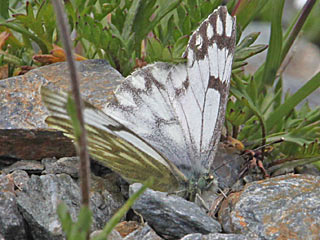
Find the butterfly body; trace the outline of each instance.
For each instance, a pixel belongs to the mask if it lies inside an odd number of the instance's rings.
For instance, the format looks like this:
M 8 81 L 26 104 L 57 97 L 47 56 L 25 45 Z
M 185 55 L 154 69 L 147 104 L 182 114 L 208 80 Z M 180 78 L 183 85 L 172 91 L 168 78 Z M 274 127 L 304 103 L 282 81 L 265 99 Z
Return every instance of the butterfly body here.
M 211 171 L 215 163 L 215 153 L 217 149 L 223 124 L 229 88 L 235 42 L 235 19 L 228 14 L 226 7 L 220 7 L 209 16 L 191 36 L 184 56 L 188 62 L 179 64 L 161 63 L 150 64 L 136 71 L 126 78 L 115 93 L 115 99 L 107 105 L 103 112 L 86 102 L 84 110 L 84 117 L 89 137 L 89 146 L 90 154 L 96 159 L 122 176 L 130 182 L 143 182 L 151 176 L 155 179 L 154 189 L 164 191 L 187 189 L 192 195 L 199 191 L 205 190 L 213 183 Z M 72 138 L 72 127 L 66 109 L 68 95 L 64 93 L 54 93 L 42 87 L 42 96 L 47 107 L 52 114 L 46 121 L 50 125 L 63 131 Z

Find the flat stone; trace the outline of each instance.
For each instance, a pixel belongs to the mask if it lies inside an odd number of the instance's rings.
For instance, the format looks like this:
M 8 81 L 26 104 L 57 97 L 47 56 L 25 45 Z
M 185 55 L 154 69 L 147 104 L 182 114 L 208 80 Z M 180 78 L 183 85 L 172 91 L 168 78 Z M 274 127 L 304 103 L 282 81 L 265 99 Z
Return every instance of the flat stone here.
M 17 191 L 17 201 L 19 209 L 28 225 L 33 238 L 36 239 L 64 239 L 64 235 L 62 231 L 61 225 L 56 212 L 58 204 L 62 201 L 66 204 L 73 220 L 75 221 L 80 208 L 80 190 L 78 184 L 69 175 L 63 174 L 55 175 L 51 174 L 39 176 L 32 175 L 28 182 L 28 186 L 20 191 Z M 124 200 L 119 197 L 115 197 L 105 189 L 100 189 L 100 192 L 91 191 L 90 196 L 90 207 L 93 213 L 93 219 L 92 230 L 98 229 L 102 229 L 106 223 L 124 202 Z
M 5 239 L 12 239 L 23 240 L 28 239 L 26 234 L 24 221 L 18 209 L 16 201 L 16 195 L 11 192 L 4 192 L 0 191 L 0 233 L 3 237 Z
M 155 231 L 151 228 L 150 227 L 148 224 L 144 224 L 144 225 L 140 227 L 131 233 L 129 234 L 124 238 L 122 239 L 127 240 L 162 240 L 162 238 L 157 235 Z
M 224 201 L 219 214 L 219 219 L 225 231 L 241 233 L 246 235 L 250 233 L 265 239 L 318 239 L 320 235 L 320 177 L 308 175 L 287 175 L 250 183 L 246 185 L 243 191 Z
M 108 235 L 108 239 L 104 239 L 107 240 L 123 240 L 123 239 L 119 233 L 120 232 L 115 231 L 117 230 L 112 230 L 110 234 Z M 99 236 L 100 233 L 101 235 L 102 230 L 95 230 L 97 231 L 93 231 L 90 235 L 90 239 L 94 238 L 95 237 Z
M 1 158 L 6 158 L 8 162 L 14 162 L 18 159 L 31 160 L 39 160 L 43 158 L 50 157 L 60 157 L 75 156 L 76 152 L 73 144 L 70 139 L 64 136 L 62 132 L 60 132 L 53 130 L 49 130 L 35 129 L 31 130 L 25 129 L 0 129 L 0 154 Z
M 15 188 L 17 188 L 21 190 L 24 189 L 26 189 L 28 185 L 29 176 L 27 172 L 22 170 L 14 170 L 10 175 L 12 176 Z
M 156 232 L 162 236 L 169 236 L 169 238 L 180 238 L 190 233 L 204 233 L 202 234 L 221 232 L 221 226 L 217 221 L 207 215 L 199 206 L 192 202 L 187 201 L 184 199 L 175 195 L 168 195 L 167 193 L 155 191 L 147 189 L 139 198 L 132 207 L 137 213 L 141 214 L 146 221 Z M 131 185 L 129 191 L 131 195 L 141 187 L 141 184 L 136 183 Z
M 134 231 L 138 229 L 142 226 L 142 224 L 136 221 L 123 221 L 119 223 L 118 223 L 114 229 L 115 230 L 119 232 L 122 237 L 125 237 Z
M 29 172 L 30 174 L 33 173 L 40 173 L 42 172 L 44 168 L 43 164 L 41 164 L 41 162 L 33 160 L 20 160 L 22 161 L 18 161 L 8 167 L 4 168 L 3 171 L 5 173 L 10 173 L 16 170 L 23 170 Z
M 46 174 L 57 174 L 64 173 L 69 175 L 74 178 L 78 178 L 79 176 L 79 158 L 77 157 L 64 157 L 59 159 L 53 158 L 46 158 L 41 161 L 44 166 L 45 166 L 45 170 L 41 173 Z
M 48 157 L 58 157 L 75 156 L 75 151 L 72 142 L 60 132 L 54 131 L 49 131 L 44 121 L 49 113 L 41 101 L 40 88 L 43 85 L 51 89 L 68 91 L 70 84 L 68 67 L 66 62 L 62 62 L 34 69 L 24 75 L 0 80 L 0 146 L 0 156 L 16 159 L 37 160 Z M 87 60 L 76 63 L 80 79 L 80 88 L 82 97 L 97 107 L 101 109 L 114 97 L 113 92 L 122 81 L 124 77 L 104 60 Z
M 14 176 L 11 174 L 7 175 L 2 173 L 0 176 L 0 239 L 16 239 L 20 240 L 28 239 L 28 236 L 25 230 L 25 224 L 22 216 L 19 211 L 17 206 L 16 197 L 14 189 Z
M 196 234 L 190 234 L 180 239 L 183 240 L 257 240 L 260 238 L 257 238 L 240 234 L 228 234 L 218 233 L 203 235 L 199 233 L 194 233 Z
M 48 116 L 48 112 L 42 103 L 40 93 L 40 86 L 45 85 L 52 89 L 59 89 L 69 91 L 70 81 L 69 70 L 66 62 L 62 62 L 38 68 L 30 71 L 24 75 L 0 80 L 0 97 L 1 101 L 0 108 L 0 115 L 2 116 L 0 120 L 0 129 L 24 129 L 47 128 L 44 119 Z M 113 68 L 105 60 L 87 60 L 76 63 L 80 79 L 80 87 L 83 98 L 94 104 L 97 108 L 103 108 L 109 99 L 113 97 L 113 91 L 122 80 L 122 75 Z
M 4 174 L 0 174 L 0 192 L 9 192 L 14 193 L 14 181 L 11 175 L 7 175 L 3 173 Z

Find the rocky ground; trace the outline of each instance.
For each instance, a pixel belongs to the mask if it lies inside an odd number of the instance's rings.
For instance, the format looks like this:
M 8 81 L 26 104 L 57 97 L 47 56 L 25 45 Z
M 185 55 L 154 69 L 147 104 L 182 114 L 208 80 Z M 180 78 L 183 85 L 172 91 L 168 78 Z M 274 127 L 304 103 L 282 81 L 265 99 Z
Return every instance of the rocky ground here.
M 65 62 L 33 70 L 25 75 L 0 81 L 0 97 L 1 101 L 0 112 L 0 171 L 0 239 L 65 239 L 56 212 L 57 205 L 62 201 L 66 203 L 74 220 L 80 208 L 80 195 L 77 163 L 78 163 L 72 143 L 60 133 L 48 130 L 43 121 L 48 114 L 40 101 L 39 89 L 42 83 L 54 88 L 67 89 L 67 68 Z M 318 170 L 312 167 L 303 174 L 290 174 L 248 183 L 238 191 L 231 192 L 226 200 L 218 196 L 222 201 L 220 207 L 209 215 L 197 205 L 174 195 L 148 190 L 144 194 L 135 204 L 132 209 L 112 233 L 111 239 L 320 239 L 320 175 Z M 118 176 L 107 169 L 93 162 L 91 180 L 91 207 L 94 218 L 92 231 L 101 229 L 116 211 L 139 186 L 136 184 L 129 186 Z M 102 109 L 108 100 L 106 96 L 113 97 L 110 93 L 121 81 L 122 76 L 102 60 L 89 60 L 78 63 L 80 71 L 84 97 Z M 140 221 L 142 215 L 144 223 Z

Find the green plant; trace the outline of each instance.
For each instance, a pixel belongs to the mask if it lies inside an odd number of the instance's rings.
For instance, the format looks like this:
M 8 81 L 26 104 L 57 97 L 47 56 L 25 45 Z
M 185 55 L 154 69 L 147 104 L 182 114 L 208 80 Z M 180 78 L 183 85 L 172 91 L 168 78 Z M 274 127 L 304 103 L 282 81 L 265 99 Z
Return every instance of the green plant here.
M 237 136 L 240 140 L 257 144 L 257 140 L 261 139 L 262 144 L 284 137 L 285 142 L 279 145 L 272 154 L 271 159 L 281 158 L 284 161 L 276 161 L 270 165 L 275 165 L 275 162 L 279 163 L 278 168 L 286 165 L 281 164 L 295 159 L 295 166 L 320 160 L 320 148 L 318 140 L 320 134 L 319 127 L 320 113 L 319 108 L 315 109 L 310 109 L 307 103 L 299 110 L 295 107 L 304 100 L 307 96 L 320 87 L 320 73 L 318 73 L 294 94 L 286 93 L 283 92 L 280 67 L 293 42 L 297 37 L 303 25 L 316 1 L 308 1 L 304 9 L 299 13 L 299 17 L 295 19 L 285 34 L 283 34 L 281 24 L 284 1 L 270 2 L 268 8 L 272 11 L 271 18 L 271 34 L 266 62 L 252 75 L 247 75 L 242 72 L 233 72 L 233 78 L 234 84 L 231 88 L 231 92 L 237 99 L 229 102 L 227 117 L 229 127 L 232 131 L 233 135 Z M 256 9 L 262 9 L 264 4 L 268 4 L 264 1 L 250 1 L 251 4 L 256 3 Z M 239 1 L 238 11 L 244 9 L 241 4 L 245 5 L 246 1 Z M 238 22 L 241 26 L 241 17 Z
M 11 68 L 10 75 L 12 75 L 15 67 L 26 66 L 24 65 L 30 66 L 35 65 L 32 57 L 41 50 L 41 53 L 46 54 L 53 48 L 53 44 L 56 40 L 56 30 L 54 12 L 51 4 L 47 1 L 38 2 L 38 1 L 29 2 L 19 1 L 12 1 L 4 0 L 4 5 L 1 5 L 0 26 L 0 32 L 8 32 L 10 35 L 6 42 L 6 44 L 0 54 L 3 58 L 3 63 L 8 63 Z

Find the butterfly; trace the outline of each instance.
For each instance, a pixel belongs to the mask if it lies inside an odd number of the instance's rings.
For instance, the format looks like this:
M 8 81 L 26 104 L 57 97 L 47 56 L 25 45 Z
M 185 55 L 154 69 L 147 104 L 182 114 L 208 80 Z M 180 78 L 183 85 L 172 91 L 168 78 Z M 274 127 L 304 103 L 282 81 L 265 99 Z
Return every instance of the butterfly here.
M 190 38 L 184 54 L 186 63 L 175 64 L 159 62 L 148 65 L 135 71 L 124 80 L 116 91 L 114 100 L 109 103 L 102 112 L 86 101 L 83 112 L 88 134 L 88 147 L 91 156 L 102 164 L 117 172 L 130 183 L 139 182 L 143 183 L 151 177 L 155 180 L 152 189 L 166 192 L 187 189 L 189 199 L 196 193 L 206 190 L 213 182 L 212 167 L 215 162 L 215 155 L 220 138 L 227 103 L 236 37 L 236 20 L 228 14 L 226 7 L 219 7 L 203 21 Z M 48 125 L 62 131 L 69 137 L 74 139 L 72 125 L 66 109 L 68 94 L 64 92 L 54 92 L 42 86 L 41 92 L 43 101 L 51 114 L 45 121 Z

